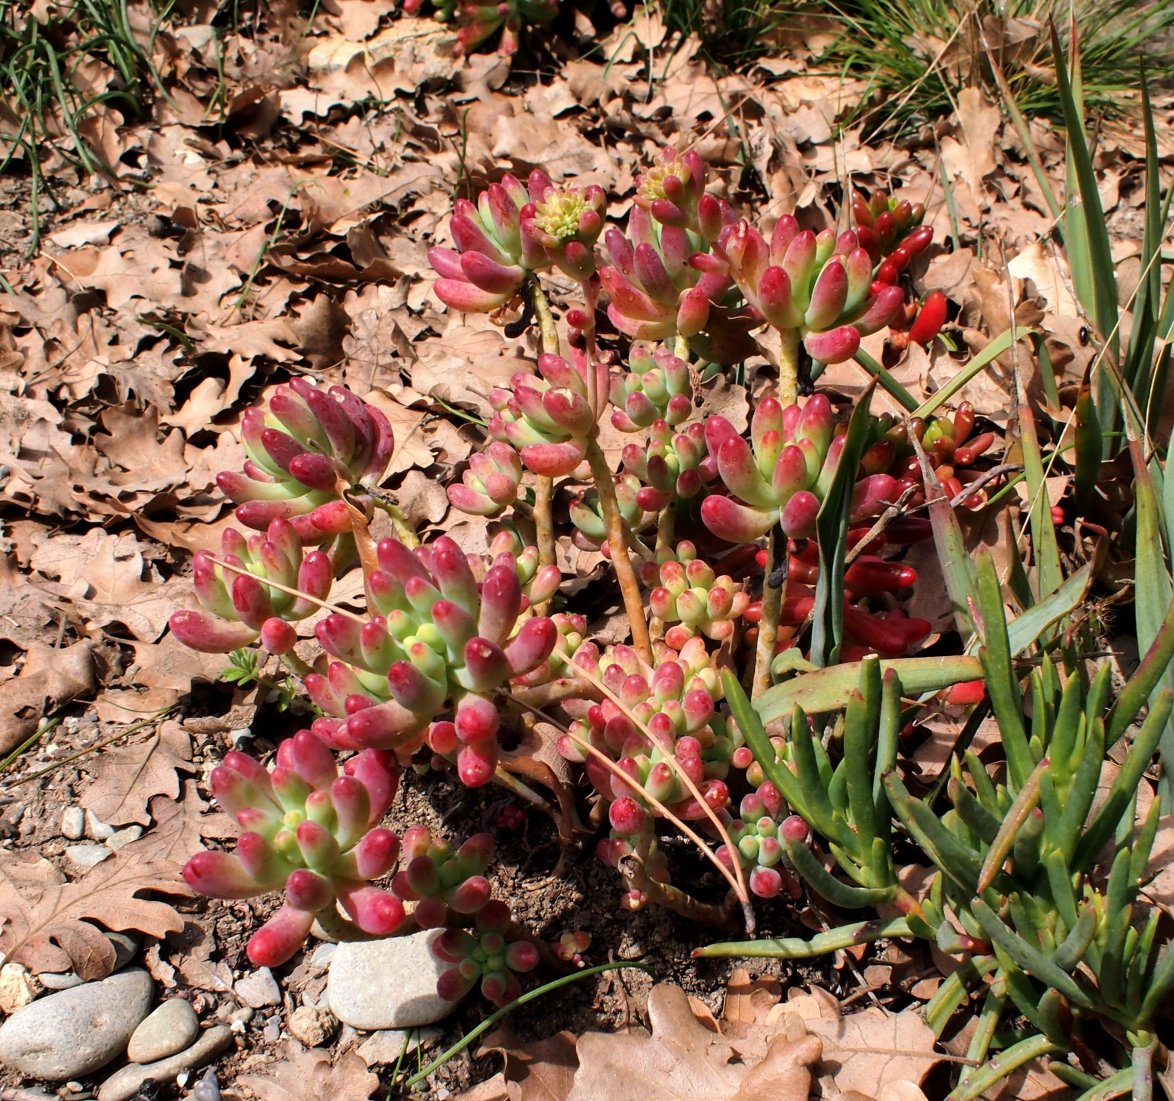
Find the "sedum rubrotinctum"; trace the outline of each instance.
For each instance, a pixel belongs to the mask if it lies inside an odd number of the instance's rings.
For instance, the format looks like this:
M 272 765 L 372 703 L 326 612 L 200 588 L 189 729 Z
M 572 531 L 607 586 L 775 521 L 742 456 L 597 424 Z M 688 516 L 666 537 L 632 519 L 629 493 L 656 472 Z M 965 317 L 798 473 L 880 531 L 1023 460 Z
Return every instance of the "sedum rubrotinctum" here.
M 203 610 L 177 611 L 170 620 L 174 634 L 193 648 L 220 653 L 257 641 L 299 674 L 323 716 L 282 744 L 269 768 L 243 752 L 231 751 L 211 775 L 212 793 L 243 829 L 234 852 L 199 851 L 182 871 L 192 889 L 209 897 L 241 899 L 283 890 L 284 904 L 251 936 L 246 952 L 259 967 L 282 964 L 300 948 L 315 921 L 337 936 L 383 936 L 415 927 L 453 926 L 443 957 L 462 977 L 441 984 L 452 997 L 463 996 L 479 976 L 485 996 L 497 1001 L 519 990 L 514 974 L 533 968 L 538 954 L 492 897 L 485 873 L 494 848 L 489 834 L 473 837 L 456 851 L 418 825 L 409 828 L 402 841 L 380 823 L 395 797 L 401 766 L 426 739 L 436 756 L 450 760 L 466 785 L 487 783 L 499 763 L 497 694 L 516 676 L 540 680 L 561 627 L 532 610 L 556 590 L 560 574 L 509 533 L 494 539 L 489 560 L 469 559 L 452 540 L 442 537 L 428 547 L 411 549 L 393 539 L 381 540 L 366 557 L 365 580 L 372 605 L 366 618 L 332 610 L 315 628 L 325 652 L 311 668 L 294 651 L 297 623 L 325 606 L 334 578 L 360 558 L 352 525 L 367 520 L 373 499 L 366 491 L 380 480 L 392 454 L 391 428 L 379 411 L 338 386 L 323 391 L 300 380 L 275 390 L 267 411 L 251 410 L 242 424 L 248 460 L 243 475 L 222 475 L 218 483 L 237 503 L 236 518 L 254 534 L 227 529 L 219 556 L 203 551 L 194 557 L 194 589 Z M 372 884 L 392 871 L 402 850 L 401 867 L 389 890 Z M 465 940 L 454 935 L 463 923 L 475 931 Z M 335 751 L 354 751 L 340 766 Z

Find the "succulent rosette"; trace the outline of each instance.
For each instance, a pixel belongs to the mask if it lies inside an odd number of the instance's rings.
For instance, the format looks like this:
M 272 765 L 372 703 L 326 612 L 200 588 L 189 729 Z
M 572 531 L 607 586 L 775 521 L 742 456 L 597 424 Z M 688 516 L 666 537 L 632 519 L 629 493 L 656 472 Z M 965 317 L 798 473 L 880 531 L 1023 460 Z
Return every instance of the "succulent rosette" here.
M 728 421 L 717 415 L 707 418 L 705 430 L 710 452 L 715 456 L 719 473 L 727 489 L 738 499 L 710 494 L 702 503 L 701 516 L 706 526 L 718 537 L 731 542 L 746 542 L 763 536 L 777 522 L 789 538 L 809 538 L 814 534 L 816 519 L 824 497 L 831 484 L 845 439 L 835 435 L 835 418 L 827 397 L 817 393 L 804 404 L 784 407 L 774 398 L 760 400 L 751 419 L 749 443 L 734 431 Z M 876 514 L 900 495 L 900 484 L 888 474 L 874 474 L 858 480 L 854 491 L 851 518 L 854 523 Z
M 606 555 L 610 554 L 607 538 L 607 526 L 597 492 L 592 489 L 576 498 L 569 507 L 570 520 L 575 529 L 574 543 L 586 549 L 601 550 Z M 615 490 L 618 507 L 627 531 L 632 534 L 638 533 L 651 518 L 649 514 L 652 510 L 645 510 L 640 503 L 640 496 L 644 489 L 636 475 L 624 472 L 615 478 Z
M 391 871 L 399 846 L 395 834 L 377 825 L 393 801 L 398 785 L 398 768 L 390 754 L 369 750 L 348 760 L 341 776 L 333 752 L 310 731 L 302 731 L 280 745 L 274 767 L 267 769 L 247 754 L 231 751 L 211 775 L 212 795 L 243 829 L 234 853 L 204 850 L 191 857 L 182 872 L 191 889 L 208 897 L 239 900 L 284 889 L 286 902 L 250 939 L 246 951 L 256 966 L 277 966 L 289 959 L 302 944 L 317 916 L 330 922 L 337 903 L 358 929 L 380 937 L 396 931 L 405 919 L 401 900 L 369 883 Z
M 394 748 L 404 754 L 415 751 L 427 731 L 434 751 L 455 761 L 461 781 L 472 787 L 490 781 L 497 763 L 499 714 L 490 697 L 514 678 L 532 671 L 549 657 L 558 632 L 547 616 L 522 616 L 529 606 L 513 554 L 499 553 L 480 583 L 464 553 L 451 538 L 444 537 L 414 553 L 393 538 L 377 544 L 378 567 L 366 577 L 374 615 L 364 622 L 336 612 L 326 617 L 315 630 L 319 641 L 335 661 L 305 679 L 307 691 L 329 718 L 319 719 L 314 728 L 338 748 Z M 542 602 L 558 587 L 556 568 L 529 583 L 531 598 Z M 434 721 L 452 706 L 453 721 Z
M 489 313 L 509 303 L 519 293 L 528 273 L 547 269 L 551 263 L 540 242 L 522 229 L 522 211 L 534 201 L 530 190 L 512 175 L 506 174 L 500 182 L 492 184 L 478 196 L 476 204 L 464 199 L 456 200 L 449 230 L 456 248 L 434 247 L 427 252 L 429 261 L 440 277 L 433 288 L 441 301 L 452 308 L 466 312 Z M 539 172 L 532 180 L 532 186 L 548 187 L 550 182 Z
M 692 149 L 682 153 L 670 146 L 663 149 L 654 165 L 637 176 L 636 183 L 635 203 L 650 214 L 661 225 L 702 232 L 698 209 L 705 194 L 705 165 L 699 154 Z
M 495 516 L 517 499 L 523 472 L 522 462 L 515 449 L 503 441 L 493 440 L 481 451 L 470 455 L 468 469 L 463 473 L 460 484 L 451 484 L 447 490 L 448 498 L 454 507 L 468 514 L 482 516 Z
M 904 293 L 897 287 L 873 286 L 873 261 L 852 230 L 838 236 L 832 231 L 801 231 L 795 218 L 786 214 L 776 222 L 769 245 L 759 231 L 744 220 L 724 228 L 716 248 L 727 261 L 730 274 L 747 301 L 761 317 L 778 330 L 799 335 L 810 357 L 820 364 L 840 363 L 852 357 L 859 346 L 860 338 L 894 322 L 901 314 Z
M 799 892 L 799 883 L 783 862 L 785 838 L 799 844 L 806 840 L 810 832 L 804 820 L 793 815 L 783 816 L 783 801 L 775 785 L 767 780 L 741 799 L 738 818 L 729 823 L 728 829 L 736 851 L 733 856 L 726 845 L 720 846 L 715 855 L 731 868 L 735 858 L 747 874 L 747 886 L 758 897 L 767 899 L 776 897 L 785 889 L 791 892 Z
M 455 1001 L 463 997 L 480 982 L 481 993 L 493 1004 L 500 1007 L 516 999 L 522 993 L 517 975 L 534 970 L 539 960 L 538 951 L 532 943 L 519 937 L 513 929 L 509 907 L 503 902 L 493 900 L 476 914 L 474 931 L 447 928 L 432 944 L 433 955 L 451 966 L 438 977 L 437 992 L 444 999 Z
M 347 487 L 377 485 L 388 467 L 395 443 L 386 415 L 339 385 L 322 391 L 304 379 L 294 378 L 286 385 L 278 386 L 270 397 L 267 411 L 253 406 L 243 417 L 241 433 L 247 457 L 243 473 L 223 472 L 216 477 L 219 488 L 237 505 L 236 518 L 244 525 L 263 532 L 275 518 L 289 519 L 304 543 L 318 543 L 351 529 L 350 513 L 339 492 Z
M 645 445 L 631 444 L 625 446 L 622 453 L 624 477 L 634 477 L 639 482 L 634 501 L 644 510 L 657 511 L 673 503 L 681 503 L 697 498 L 704 488 L 717 477 L 717 462 L 708 452 L 704 427 L 699 421 L 689 425 L 682 431 L 674 433 L 665 421 L 653 423 Z
M 874 263 L 880 265 L 886 259 L 892 260 L 895 267 L 892 278 L 882 278 L 881 282 L 894 283 L 896 275 L 905 267 L 912 256 L 924 249 L 932 239 L 933 230 L 921 224 L 927 211 L 924 204 L 877 191 L 868 200 L 859 192 L 854 192 L 851 206 L 859 243 L 869 254 Z M 904 249 L 904 255 L 893 256 L 898 249 Z
M 656 342 L 678 335 L 690 338 L 705 329 L 710 317 L 711 304 L 721 301 L 731 284 L 726 265 L 703 249 L 704 241 L 682 226 L 661 224 L 644 207 L 637 205 L 630 210 L 627 237 L 612 227 L 604 235 L 604 251 L 609 263 L 598 271 L 609 301 L 608 316 L 619 331 L 635 339 Z M 700 206 L 706 225 L 720 225 L 724 217 L 722 207 L 708 195 Z
M 474 915 L 490 901 L 491 887 L 485 873 L 493 857 L 494 840 L 487 832 L 473 835 L 456 850 L 444 839 L 434 835 L 423 825 L 413 825 L 404 832 L 401 843 L 401 867 L 392 880 L 394 893 L 402 900 L 417 903 L 412 911 L 413 921 L 422 928 L 442 927 L 461 917 Z
M 519 372 L 512 377 L 510 390 L 496 388 L 489 397 L 496 413 L 488 425 L 491 436 L 516 448 L 525 466 L 536 474 L 553 477 L 569 474 L 582 462 L 608 399 L 609 377 L 607 358 L 575 348 L 570 359 L 547 353 L 540 355 L 537 362 L 538 374 Z
M 677 546 L 675 557 L 660 563 L 649 600 L 652 614 L 664 623 L 671 625 L 664 638 L 669 647 L 680 650 L 693 635 L 699 634 L 717 641 L 731 637 L 735 628 L 735 621 L 745 613 L 751 598 L 730 575 L 718 575 L 707 563 L 696 557 L 696 547 L 690 542 L 684 541 Z
M 672 427 L 682 424 L 692 413 L 692 377 L 687 362 L 662 345 L 654 348 L 639 343 L 630 351 L 627 370 L 612 371 L 610 383 L 610 401 L 614 407 L 611 417 L 612 425 L 623 432 L 635 432 L 649 427 L 659 420 Z

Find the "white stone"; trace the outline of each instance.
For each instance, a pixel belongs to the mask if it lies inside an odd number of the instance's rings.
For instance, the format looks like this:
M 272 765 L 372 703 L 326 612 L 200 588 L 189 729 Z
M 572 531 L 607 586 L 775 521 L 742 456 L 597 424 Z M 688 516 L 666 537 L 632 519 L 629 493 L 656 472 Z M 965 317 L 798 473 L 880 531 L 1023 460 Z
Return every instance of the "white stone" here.
M 84 812 L 79 806 L 70 806 L 63 812 L 61 830 L 62 836 L 71 841 L 78 841 L 84 836 L 85 826 Z
M 143 833 L 143 827 L 138 825 L 132 825 L 112 833 L 105 841 L 105 846 L 115 853 L 128 844 L 140 838 Z
M 0 967 L 0 1009 L 6 1014 L 10 1014 L 32 1002 L 40 991 L 42 986 L 21 964 L 9 962 Z
M 102 822 L 91 810 L 86 810 L 85 817 L 87 831 L 90 838 L 97 841 L 104 841 L 115 832 L 114 827 Z
M 97 982 L 91 982 L 44 997 L 13 1014 L 0 1028 L 0 1062 L 23 1075 L 60 1082 L 93 1072 L 121 1054 L 134 1030 L 148 1012 L 155 988 L 149 974 L 143 969 L 129 969 Z
M 448 966 L 433 955 L 430 946 L 441 930 L 428 930 L 408 936 L 340 943 L 331 961 L 327 988 L 330 1007 L 335 1016 L 356 1028 L 371 1030 L 406 1028 L 434 1023 L 447 1015 L 454 1005 L 436 994 L 436 981 Z
M 269 968 L 263 967 L 235 981 L 233 989 L 236 997 L 244 1005 L 255 1009 L 280 1004 L 281 1000 L 281 991 Z
M 160 1005 L 136 1028 L 127 1046 L 127 1057 L 133 1063 L 151 1063 L 178 1053 L 189 1047 L 197 1038 L 199 1031 L 198 1018 L 190 1003 L 181 998 L 171 998 Z
M 208 1063 L 232 1045 L 232 1032 L 227 1026 L 217 1025 L 203 1032 L 195 1044 L 183 1051 L 164 1059 L 148 1064 L 131 1063 L 114 1074 L 103 1083 L 98 1092 L 98 1101 L 129 1101 L 149 1077 L 162 1084 L 186 1071 L 190 1071 Z
M 65 847 L 65 854 L 68 860 L 77 868 L 87 870 L 95 866 L 113 855 L 112 851 L 104 846 L 91 843 L 83 843 Z

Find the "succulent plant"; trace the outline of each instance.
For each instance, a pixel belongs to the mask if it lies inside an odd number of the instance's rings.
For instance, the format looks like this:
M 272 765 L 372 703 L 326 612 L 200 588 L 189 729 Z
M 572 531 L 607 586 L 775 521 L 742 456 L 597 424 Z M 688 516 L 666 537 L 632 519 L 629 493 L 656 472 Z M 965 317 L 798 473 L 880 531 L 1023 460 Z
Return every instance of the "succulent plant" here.
M 208 897 L 230 899 L 252 897 L 284 889 L 285 903 L 248 941 L 247 955 L 257 966 L 277 966 L 290 958 L 302 944 L 317 916 L 331 922 L 337 903 L 360 931 L 376 935 L 393 933 L 405 919 L 399 898 L 369 884 L 392 869 L 399 843 L 394 833 L 377 825 L 393 800 L 398 786 L 398 769 L 390 753 L 368 750 L 350 759 L 340 774 L 333 752 L 313 733 L 303 730 L 280 745 L 274 767 L 267 769 L 249 755 L 233 750 L 211 774 L 211 787 L 216 800 L 234 817 L 245 832 L 238 838 L 235 853 L 204 850 L 191 857 L 182 872 L 191 889 Z
M 593 489 L 578 497 L 571 503 L 569 511 L 571 521 L 575 529 L 575 543 L 591 549 L 602 549 L 604 554 L 608 554 L 607 528 L 597 491 Z M 642 489 L 639 479 L 633 474 L 624 472 L 615 479 L 615 491 L 619 510 L 629 532 L 635 533 L 642 529 L 648 510 L 643 509 L 638 502 Z
M 311 674 L 305 681 L 308 693 L 329 718 L 320 719 L 314 727 L 339 748 L 395 748 L 404 754 L 416 749 L 431 724 L 433 751 L 454 758 L 461 780 L 471 786 L 488 782 L 497 764 L 499 713 L 489 697 L 513 678 L 535 670 L 550 654 L 558 632 L 548 617 L 522 616 L 527 607 L 516 557 L 508 551 L 497 555 L 480 584 L 463 551 L 449 538 L 444 536 L 414 553 L 394 539 L 381 539 L 376 548 L 378 567 L 365 578 L 375 614 L 364 623 L 335 612 L 325 618 L 316 629 L 318 639 L 333 658 L 324 674 Z M 550 570 L 544 570 L 539 599 L 546 599 L 552 590 Z M 453 722 L 443 726 L 433 721 L 450 706 L 455 706 Z
M 489 397 L 496 412 L 489 425 L 489 432 L 495 439 L 505 441 L 517 449 L 527 468 L 542 476 L 560 476 L 573 472 L 586 457 L 588 443 L 594 436 L 599 418 L 607 404 L 609 380 L 606 358 L 574 348 L 570 361 L 561 356 L 545 353 L 538 357 L 538 375 L 520 371 L 512 377 L 510 390 L 495 389 Z
M 785 890 L 793 897 L 799 897 L 799 884 L 784 862 L 784 839 L 803 843 L 809 834 L 808 826 L 800 817 L 791 815 L 784 817 L 782 797 L 773 783 L 764 780 L 756 789 L 743 797 L 739 806 L 739 817 L 729 824 L 729 830 L 736 852 L 736 857 L 725 844 L 717 850 L 718 857 L 730 865 L 736 858 L 748 874 L 747 882 L 750 891 L 758 897 L 768 899 L 776 897 Z
M 652 425 L 659 420 L 671 427 L 681 425 L 693 412 L 691 375 L 687 363 L 663 346 L 651 347 L 639 343 L 630 351 L 627 372 L 617 371 L 611 374 L 610 401 L 615 408 L 611 416 L 612 424 L 621 431 L 634 432 Z
M 681 153 L 671 145 L 663 149 L 655 164 L 636 177 L 635 203 L 662 225 L 691 231 L 696 234 L 703 234 L 699 211 L 705 194 L 705 164 L 700 155 L 691 149 Z M 706 208 L 706 227 L 712 234 L 721 224 L 713 220 L 714 212 L 721 213 L 720 205 L 710 198 Z
M 479 194 L 476 204 L 460 198 L 455 204 L 449 230 L 456 248 L 434 247 L 428 251 L 428 260 L 440 276 L 434 287 L 437 296 L 448 306 L 466 312 L 490 313 L 509 303 L 520 291 L 528 273 L 547 269 L 551 263 L 542 244 L 529 233 L 523 231 L 522 212 L 551 184 L 544 174 L 537 172 L 531 176 L 529 189 L 509 173 Z
M 382 477 L 391 458 L 395 441 L 386 415 L 339 385 L 323 391 L 302 378 L 293 378 L 288 385 L 278 386 L 269 399 L 267 412 L 255 407 L 247 411 L 240 426 L 247 459 L 243 473 L 223 472 L 216 477 L 219 488 L 237 505 L 236 518 L 245 526 L 264 532 L 275 518 L 289 519 L 305 544 L 319 543 L 351 530 L 350 512 L 339 491 L 355 486 L 375 486 Z
M 775 398 L 760 400 L 751 419 L 749 443 L 736 433 L 726 419 L 714 414 L 705 421 L 706 438 L 724 484 L 738 500 L 712 494 L 701 504 L 701 518 L 712 533 L 731 542 L 743 542 L 763 536 L 777 522 L 789 538 L 807 538 L 814 534 L 816 517 L 835 472 L 845 437 L 834 435 L 835 419 L 828 398 L 816 393 L 804 406 L 792 405 L 784 409 Z M 851 519 L 855 523 L 875 514 L 899 496 L 898 481 L 887 474 L 867 475 L 856 484 Z
M 735 621 L 743 615 L 750 603 L 750 597 L 733 578 L 727 575 L 718 576 L 707 563 L 696 557 L 696 547 L 684 540 L 677 548 L 675 557 L 660 563 L 656 579 L 659 583 L 651 591 L 649 599 L 651 612 L 664 623 L 672 625 L 665 634 L 665 642 L 674 649 L 680 650 L 692 635 L 699 634 L 718 641 L 731 637 L 735 628 Z
M 523 473 L 522 462 L 512 446 L 499 440 L 493 440 L 480 452 L 473 452 L 469 458 L 469 467 L 462 475 L 461 484 L 451 483 L 447 490 L 448 498 L 454 507 L 465 513 L 482 516 L 494 516 L 516 500 Z
M 476 914 L 474 932 L 458 929 L 446 929 L 432 944 L 433 955 L 452 966 L 440 975 L 437 986 L 440 996 L 453 1001 L 459 1000 L 479 982 L 482 994 L 493 1004 L 502 1007 L 521 995 L 521 987 L 516 975 L 532 971 L 539 961 L 538 949 L 526 939 L 510 939 L 512 922 L 508 905 L 495 899 Z
M 704 425 L 697 421 L 675 433 L 665 421 L 657 421 L 650 427 L 646 443 L 625 445 L 622 454 L 624 475 L 635 477 L 640 484 L 636 492 L 636 502 L 645 511 L 658 511 L 673 503 L 678 504 L 698 498 L 709 484 L 716 479 L 718 472 L 716 460 L 708 451 Z
M 603 228 L 606 202 L 603 190 L 596 184 L 583 188 L 572 185 L 557 187 L 548 183 L 544 186 L 532 174 L 531 191 L 536 200 L 522 211 L 522 231 L 542 246 L 550 262 L 576 281 L 584 282 L 594 274 L 596 269 L 594 250 L 595 243 Z
M 867 250 L 875 265 L 891 255 L 895 249 L 910 243 L 910 235 L 915 234 L 917 242 L 910 255 L 924 248 L 932 237 L 932 229 L 920 228 L 926 212 L 925 204 L 918 202 L 914 203 L 898 196 L 877 192 L 867 199 L 858 191 L 853 193 L 851 205 L 859 245 Z M 896 282 L 887 278 L 884 282 Z
M 769 245 L 758 230 L 744 220 L 723 229 L 717 246 L 746 301 L 773 327 L 802 341 L 812 360 L 824 364 L 843 362 L 855 355 L 861 338 L 890 324 L 900 316 L 904 296 L 900 288 L 885 286 L 873 287 L 873 261 L 854 232 L 801 231 L 795 218 L 785 214 L 775 225 Z
M 412 911 L 413 921 L 422 928 L 442 927 L 453 921 L 476 914 L 490 901 L 491 887 L 484 874 L 493 858 L 494 844 L 491 834 L 481 833 L 469 838 L 455 852 L 447 841 L 433 835 L 425 826 L 413 825 L 404 832 L 401 844 L 401 868 L 393 878 L 393 891 L 402 901 L 417 903 Z
M 306 553 L 292 522 L 275 517 L 264 534 L 245 535 L 230 527 L 222 534 L 222 562 L 245 572 L 233 573 L 202 550 L 193 555 L 193 583 L 198 601 L 211 615 L 192 610 L 175 611 L 169 619 L 170 629 L 183 644 L 203 652 L 226 653 L 259 639 L 271 653 L 288 653 L 297 638 L 290 624 L 314 613 L 328 596 L 334 579 L 334 565 L 328 553 L 317 549 Z M 270 579 L 283 588 L 266 585 Z M 289 589 L 306 595 L 298 597 Z

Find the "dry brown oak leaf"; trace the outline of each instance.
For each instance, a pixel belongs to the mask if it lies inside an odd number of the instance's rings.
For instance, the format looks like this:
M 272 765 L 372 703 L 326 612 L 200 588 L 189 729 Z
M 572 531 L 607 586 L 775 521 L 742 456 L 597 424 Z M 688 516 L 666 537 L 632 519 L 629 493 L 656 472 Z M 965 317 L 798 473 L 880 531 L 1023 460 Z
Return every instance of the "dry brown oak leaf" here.
M 179 871 L 185 861 L 199 846 L 199 829 L 188 820 L 199 800 L 187 799 L 183 803 L 157 800 L 153 809 L 157 825 L 137 841 L 127 845 L 75 881 L 67 882 L 57 868 L 41 857 L 31 860 L 0 851 L 0 956 L 22 964 L 33 973 L 75 970 L 84 981 L 103 978 L 114 969 L 115 949 L 93 921 L 115 931 L 136 930 L 158 939 L 182 929 L 185 921 L 169 902 L 139 896 L 144 894 L 193 897 Z
M 122 746 L 105 748 L 100 755 L 93 780 L 82 795 L 82 806 L 92 811 L 101 822 L 119 826 L 135 823 L 146 825 L 149 820 L 147 806 L 151 799 L 161 795 L 174 799 L 180 794 L 180 780 L 176 770 L 188 772 L 195 771 L 191 761 L 191 737 L 176 720 L 166 720 L 144 739 Z
M 577 1051 L 580 1065 L 567 1101 L 685 1101 L 695 1098 L 707 1101 L 807 1101 L 814 1069 L 822 1056 L 821 1040 L 806 1033 L 802 1026 L 786 1028 L 773 1038 L 764 1058 L 752 1067 L 743 1062 L 740 1041 L 716 1034 L 695 1018 L 684 991 L 671 984 L 659 984 L 649 994 L 648 1013 L 652 1034 L 639 1030 L 624 1034 L 587 1033 L 578 1040 Z
M 368 1070 L 366 1065 L 355 1051 L 346 1052 L 333 1067 L 329 1052 L 319 1048 L 302 1050 L 291 1042 L 286 1048 L 286 1057 L 263 1075 L 242 1075 L 234 1085 L 245 1088 L 263 1101 L 366 1101 L 379 1086 L 379 1078 Z

